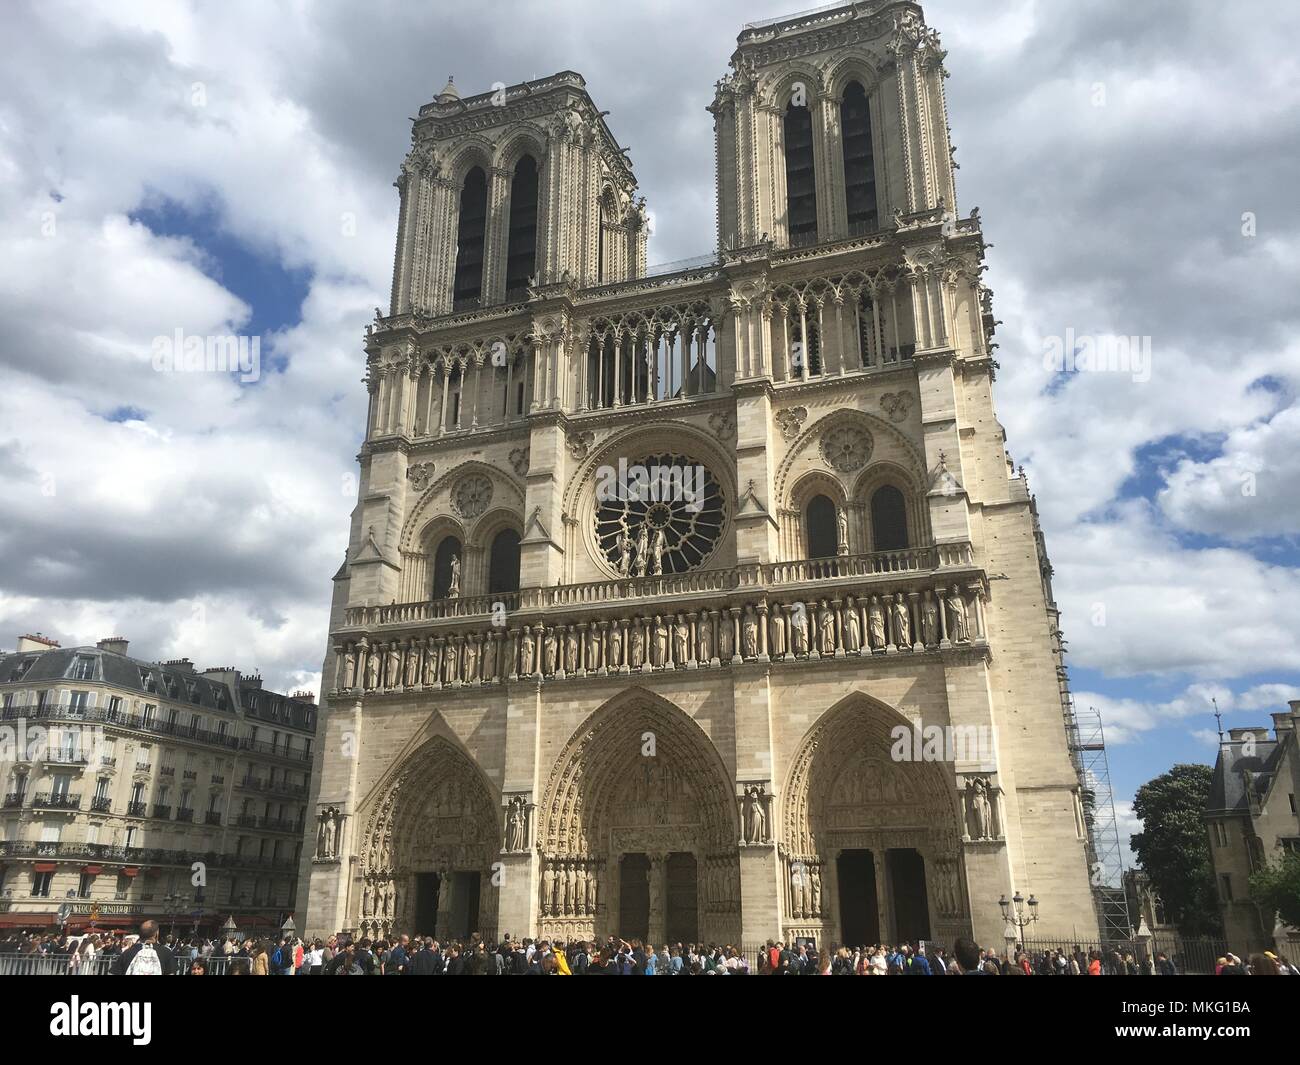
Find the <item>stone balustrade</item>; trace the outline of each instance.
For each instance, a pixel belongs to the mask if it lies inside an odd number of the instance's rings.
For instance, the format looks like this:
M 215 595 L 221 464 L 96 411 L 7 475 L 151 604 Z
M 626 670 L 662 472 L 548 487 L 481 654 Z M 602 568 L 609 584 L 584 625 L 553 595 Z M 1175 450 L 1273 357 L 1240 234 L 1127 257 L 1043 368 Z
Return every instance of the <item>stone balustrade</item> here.
M 465 619 L 617 603 L 643 602 L 740 590 L 824 583 L 834 586 L 876 577 L 928 573 L 940 569 L 973 568 L 973 555 L 969 541 L 917 548 L 768 563 L 752 563 L 726 569 L 704 569 L 681 573 L 522 589 L 518 592 L 375 606 L 349 607 L 344 612 L 344 629 L 373 629 L 384 626 L 407 626 L 432 622 L 455 622 Z

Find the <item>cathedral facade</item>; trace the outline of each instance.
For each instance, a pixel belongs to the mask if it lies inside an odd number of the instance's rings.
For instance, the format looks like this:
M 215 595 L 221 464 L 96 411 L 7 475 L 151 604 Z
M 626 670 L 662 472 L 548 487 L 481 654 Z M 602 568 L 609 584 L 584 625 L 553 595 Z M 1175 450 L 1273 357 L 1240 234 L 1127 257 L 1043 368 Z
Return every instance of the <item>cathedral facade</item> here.
M 390 307 L 365 332 L 368 422 L 347 559 L 335 577 L 313 831 L 303 862 L 306 930 L 675 940 L 745 944 L 807 936 L 821 944 L 975 937 L 1000 945 L 1006 925 L 998 901 L 1019 892 L 1039 901 L 1039 933 L 1095 936 L 1086 812 L 1062 714 L 1060 635 L 1033 501 L 1010 461 L 993 405 L 992 309 L 981 276 L 985 245 L 977 212 L 957 212 L 944 92 L 944 53 L 916 3 L 867 1 L 746 27 L 714 98 L 718 253 L 704 260 L 646 270 L 646 213 L 629 160 L 575 72 L 463 98 L 452 83 L 419 113 L 397 184 L 401 200 Z

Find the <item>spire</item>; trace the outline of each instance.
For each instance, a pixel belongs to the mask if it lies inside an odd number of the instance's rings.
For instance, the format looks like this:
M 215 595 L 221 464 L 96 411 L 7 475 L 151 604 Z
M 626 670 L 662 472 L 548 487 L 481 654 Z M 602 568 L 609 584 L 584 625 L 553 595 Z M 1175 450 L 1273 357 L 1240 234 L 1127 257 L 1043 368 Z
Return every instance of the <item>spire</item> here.
M 447 84 L 438 95 L 436 99 L 437 103 L 448 103 L 460 100 L 460 95 L 454 84 L 454 76 L 449 76 Z

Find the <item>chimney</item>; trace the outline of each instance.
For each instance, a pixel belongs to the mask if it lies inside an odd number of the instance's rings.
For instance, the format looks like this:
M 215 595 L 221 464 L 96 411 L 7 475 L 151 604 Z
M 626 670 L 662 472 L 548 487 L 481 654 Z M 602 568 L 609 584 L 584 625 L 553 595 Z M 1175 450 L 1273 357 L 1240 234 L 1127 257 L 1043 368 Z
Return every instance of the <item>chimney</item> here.
M 45 637 L 39 634 L 26 634 L 19 636 L 17 644 L 16 652 L 41 652 L 59 648 L 59 642 Z
M 162 665 L 167 668 L 186 673 L 194 673 L 195 669 L 191 660 L 187 658 L 165 661 Z
M 127 638 L 119 636 L 114 636 L 99 640 L 96 645 L 99 649 L 122 656 L 126 656 L 129 642 Z
M 1270 714 L 1273 722 L 1275 737 L 1280 741 L 1286 733 L 1293 731 L 1294 727 L 1294 720 L 1292 716 L 1292 712 L 1279 712 Z
M 1229 737 L 1231 742 L 1238 743 L 1245 741 L 1248 737 L 1257 742 L 1267 742 L 1270 738 L 1266 727 L 1253 726 L 1233 728 L 1229 730 Z

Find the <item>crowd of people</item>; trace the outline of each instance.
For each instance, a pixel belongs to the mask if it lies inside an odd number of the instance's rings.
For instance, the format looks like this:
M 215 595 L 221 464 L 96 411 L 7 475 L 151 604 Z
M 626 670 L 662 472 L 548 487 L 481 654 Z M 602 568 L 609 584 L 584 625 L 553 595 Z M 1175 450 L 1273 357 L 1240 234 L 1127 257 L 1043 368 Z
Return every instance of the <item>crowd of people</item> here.
M 1004 956 L 959 938 L 951 950 L 920 944 L 839 947 L 820 952 L 812 942 L 769 942 L 757 950 L 743 951 L 731 945 L 671 944 L 656 945 L 611 936 L 602 944 L 586 941 L 560 942 L 504 937 L 492 944 L 477 934 L 442 944 L 432 937 L 400 935 L 389 941 L 338 935 L 308 941 L 295 935 L 245 939 L 163 936 L 156 921 L 146 921 L 137 935 L 91 933 L 79 936 L 11 933 L 0 941 L 0 955 L 65 955 L 67 972 L 107 972 L 118 975 L 726 975 L 1177 975 L 1179 969 L 1163 951 L 1139 963 L 1131 953 L 1085 949 L 1017 950 Z M 1216 975 L 1300 975 L 1287 958 L 1268 951 L 1251 955 L 1246 962 L 1232 953 L 1217 959 Z

